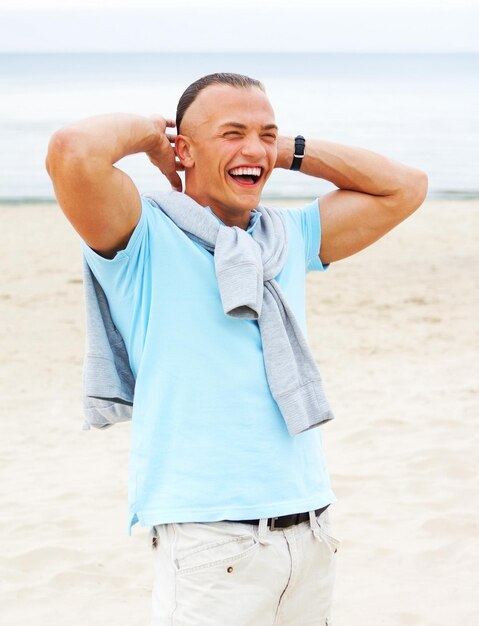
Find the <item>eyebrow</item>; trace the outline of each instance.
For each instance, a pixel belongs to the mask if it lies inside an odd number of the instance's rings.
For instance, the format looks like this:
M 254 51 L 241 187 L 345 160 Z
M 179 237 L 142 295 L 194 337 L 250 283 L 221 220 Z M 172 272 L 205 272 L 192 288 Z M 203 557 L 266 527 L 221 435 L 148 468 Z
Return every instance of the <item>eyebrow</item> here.
M 221 125 L 220 124 L 220 128 L 227 127 L 227 126 L 236 128 L 244 130 L 248 127 L 244 124 L 236 122 L 227 122 Z M 273 129 L 278 131 L 279 130 L 277 125 L 275 124 L 262 125 L 261 130 L 271 130 Z

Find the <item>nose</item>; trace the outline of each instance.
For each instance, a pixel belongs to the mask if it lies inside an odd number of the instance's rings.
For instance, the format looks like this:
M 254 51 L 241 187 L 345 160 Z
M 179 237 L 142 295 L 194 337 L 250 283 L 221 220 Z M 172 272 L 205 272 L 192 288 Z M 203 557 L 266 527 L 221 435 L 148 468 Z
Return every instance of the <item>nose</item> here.
M 266 152 L 266 148 L 260 136 L 256 134 L 250 134 L 245 137 L 242 144 L 241 153 L 246 157 L 250 158 L 254 160 L 259 159 L 265 156 Z

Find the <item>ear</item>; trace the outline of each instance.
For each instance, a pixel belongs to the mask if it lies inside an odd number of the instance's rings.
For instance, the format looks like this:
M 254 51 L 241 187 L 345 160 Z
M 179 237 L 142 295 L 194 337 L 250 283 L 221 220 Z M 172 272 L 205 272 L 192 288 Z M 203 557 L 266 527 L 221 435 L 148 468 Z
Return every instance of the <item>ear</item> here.
M 186 169 L 194 167 L 194 160 L 191 149 L 191 144 L 188 137 L 183 135 L 177 135 L 175 143 L 175 147 L 177 156 L 181 163 Z

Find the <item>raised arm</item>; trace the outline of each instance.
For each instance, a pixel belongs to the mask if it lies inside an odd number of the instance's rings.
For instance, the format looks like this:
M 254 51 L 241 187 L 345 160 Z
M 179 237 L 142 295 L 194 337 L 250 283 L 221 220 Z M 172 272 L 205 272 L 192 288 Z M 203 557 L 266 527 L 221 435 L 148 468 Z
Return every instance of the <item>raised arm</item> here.
M 365 149 L 319 140 L 306 139 L 306 148 L 301 167 L 302 173 L 330 181 L 339 188 L 323 196 L 321 202 L 322 239 L 320 257 L 323 263 L 329 263 L 352 255 L 375 242 L 416 210 L 424 201 L 427 191 L 427 176 L 424 172 Z M 289 169 L 294 151 L 294 138 L 281 136 L 278 141 L 278 155 L 276 167 Z
M 53 182 L 56 196 L 61 207 L 73 226 L 90 247 L 106 257 L 113 257 L 117 251 L 125 247 L 139 219 L 141 208 L 139 192 L 128 175 L 114 166 L 117 161 L 130 154 L 145 152 L 153 163 L 165 174 L 173 187 L 181 190 L 181 181 L 176 170 L 181 168 L 175 160 L 175 153 L 165 129 L 174 126 L 174 122 L 157 116 L 151 118 L 119 113 L 92 117 L 61 129 L 52 136 L 49 146 L 46 161 L 47 170 Z

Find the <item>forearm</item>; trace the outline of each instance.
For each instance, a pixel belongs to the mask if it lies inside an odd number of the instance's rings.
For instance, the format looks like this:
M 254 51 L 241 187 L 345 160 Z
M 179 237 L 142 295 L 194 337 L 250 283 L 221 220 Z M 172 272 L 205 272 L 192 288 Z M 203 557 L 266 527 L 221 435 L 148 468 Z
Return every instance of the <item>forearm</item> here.
M 111 165 L 127 155 L 151 151 L 160 138 L 162 131 L 157 123 L 150 119 L 142 116 L 122 113 L 116 113 L 87 118 L 57 131 L 53 136 L 49 148 L 49 154 L 58 150 L 65 157 L 69 154 L 82 158 L 90 158 L 96 161 L 100 160 Z
M 361 148 L 320 140 L 306 138 L 305 156 L 302 160 L 301 169 L 302 173 L 330 181 L 340 189 L 356 191 L 378 196 L 390 196 L 401 192 L 406 189 L 419 171 L 413 168 L 371 151 Z M 294 151 L 294 137 L 280 137 L 278 141 L 278 157 L 276 166 L 287 169 L 291 167 Z

